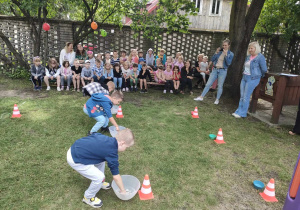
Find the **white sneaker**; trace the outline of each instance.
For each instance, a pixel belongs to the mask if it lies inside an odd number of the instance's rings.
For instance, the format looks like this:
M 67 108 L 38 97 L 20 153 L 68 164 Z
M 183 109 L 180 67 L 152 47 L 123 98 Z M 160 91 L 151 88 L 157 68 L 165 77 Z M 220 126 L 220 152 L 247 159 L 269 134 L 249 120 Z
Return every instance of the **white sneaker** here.
M 57 87 L 57 91 L 61 91 L 60 87 Z
M 129 92 L 129 88 L 127 86 L 126 88 L 126 92 Z
M 47 86 L 47 90 L 46 88 L 47 91 L 51 89 L 50 86 Z
M 101 188 L 105 190 L 111 189 L 111 187 L 110 183 L 106 182 L 104 182 L 103 181 L 102 186 Z
M 90 199 L 88 199 L 84 197 L 82 201 L 83 202 L 93 207 L 94 208 L 100 208 L 103 204 L 103 203 L 99 198 L 95 197 L 94 197 Z
M 173 90 L 170 90 L 170 93 L 173 93 Z
M 163 93 L 166 94 L 166 90 L 164 90 Z
M 122 90 L 124 93 L 126 91 L 124 87 Z
M 241 118 L 241 116 L 235 113 L 232 113 L 232 115 L 236 118 Z
M 199 97 L 193 99 L 196 101 L 203 101 L 203 97 L 199 96 Z
M 63 91 L 64 90 L 64 86 L 61 86 L 61 90 Z
M 67 86 L 66 91 L 69 91 L 69 86 Z
M 219 103 L 219 100 L 217 98 L 214 103 L 216 105 L 220 104 Z

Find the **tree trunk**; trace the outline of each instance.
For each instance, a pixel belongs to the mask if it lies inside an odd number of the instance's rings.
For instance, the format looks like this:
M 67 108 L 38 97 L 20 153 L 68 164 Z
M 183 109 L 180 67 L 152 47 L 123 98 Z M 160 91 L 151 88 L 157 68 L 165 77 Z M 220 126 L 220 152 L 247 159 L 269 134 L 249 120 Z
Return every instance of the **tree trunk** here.
M 229 37 L 231 41 L 231 50 L 234 54 L 234 58 L 232 63 L 228 70 L 228 78 L 231 78 L 227 82 L 231 87 L 231 93 L 233 98 L 239 98 L 240 83 L 242 75 L 243 67 L 246 56 L 248 45 L 250 41 L 252 33 L 257 22 L 265 1 L 266 0 L 252 0 L 251 5 L 247 13 L 247 4 L 248 0 L 234 0 L 232 5 L 230 21 L 229 33 Z

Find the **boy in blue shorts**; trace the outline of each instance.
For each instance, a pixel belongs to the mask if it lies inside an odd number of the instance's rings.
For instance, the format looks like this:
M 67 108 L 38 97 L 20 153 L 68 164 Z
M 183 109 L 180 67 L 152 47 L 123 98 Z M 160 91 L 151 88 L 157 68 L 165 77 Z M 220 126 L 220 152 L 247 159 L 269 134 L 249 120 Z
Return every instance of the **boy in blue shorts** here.
M 88 115 L 90 117 L 94 118 L 97 122 L 93 127 L 88 133 L 88 135 L 89 135 L 96 132 L 102 127 L 101 131 L 108 131 L 108 126 L 109 120 L 115 127 L 118 132 L 119 128 L 116 122 L 111 113 L 111 109 L 113 105 L 117 105 L 123 100 L 123 96 L 119 91 L 115 91 L 111 96 L 102 94 L 103 93 L 96 93 L 91 96 L 86 103 L 83 108 L 84 113 Z
M 104 182 L 105 178 L 104 172 L 105 168 L 105 160 L 113 176 L 113 179 L 119 188 L 122 195 L 127 193 L 122 181 L 119 171 L 118 152 L 126 151 L 126 149 L 134 144 L 134 135 L 130 129 L 126 129 L 119 131 L 115 138 L 106 136 L 99 133 L 95 133 L 91 135 L 77 140 L 70 148 L 67 153 L 67 161 L 69 165 L 83 176 L 91 180 L 91 183 L 88 189 L 84 192 L 83 202 L 95 208 L 100 208 L 103 204 L 101 200 L 95 196 L 100 189 L 111 189 L 110 183 Z

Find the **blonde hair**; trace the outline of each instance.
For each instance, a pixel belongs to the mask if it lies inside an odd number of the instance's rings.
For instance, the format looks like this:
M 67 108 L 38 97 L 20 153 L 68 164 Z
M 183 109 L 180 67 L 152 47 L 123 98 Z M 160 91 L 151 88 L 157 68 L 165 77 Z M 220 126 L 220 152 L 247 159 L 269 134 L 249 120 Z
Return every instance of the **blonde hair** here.
M 130 129 L 126 128 L 126 129 L 118 131 L 118 132 L 115 138 L 116 138 L 118 142 L 123 141 L 124 141 L 126 145 L 131 146 L 134 144 L 134 139 L 135 139 L 134 135 Z
M 115 89 L 115 85 L 114 82 L 110 81 L 107 83 L 107 85 L 109 90 L 114 90 Z
M 123 64 L 123 68 L 126 68 L 124 66 L 126 65 L 129 69 L 130 65 L 130 62 L 129 61 L 125 61 Z
M 68 49 L 69 45 L 73 44 L 72 45 L 74 44 L 71 42 L 66 42 L 66 44 L 64 48 L 67 53 L 68 51 Z M 73 51 L 73 47 L 71 51 L 72 53 Z
M 249 46 L 255 47 L 255 55 L 259 54 L 260 52 L 261 54 L 261 48 L 258 42 L 256 41 L 249 43 L 248 48 L 251 47 Z M 247 53 L 248 56 L 250 54 L 248 50 Z
M 169 59 L 170 58 L 173 63 L 173 57 L 172 56 L 168 56 L 167 59 Z
M 203 59 L 208 59 L 208 56 L 204 56 Z
M 183 62 L 183 56 L 179 56 L 178 59 L 179 60 L 180 58 Z
M 133 61 L 132 60 L 133 55 L 132 54 L 134 50 L 136 53 L 137 54 L 137 49 L 131 49 L 131 52 L 129 56 L 128 57 L 129 62 Z M 138 55 L 136 55 L 136 56 L 137 56 Z
M 204 55 L 205 54 L 201 53 L 199 54 L 198 54 L 197 58 L 198 60 L 201 55 L 204 59 Z
M 122 99 L 123 101 L 124 96 L 123 98 L 123 93 L 122 93 L 119 91 L 114 91 L 111 95 L 112 98 L 118 99 Z

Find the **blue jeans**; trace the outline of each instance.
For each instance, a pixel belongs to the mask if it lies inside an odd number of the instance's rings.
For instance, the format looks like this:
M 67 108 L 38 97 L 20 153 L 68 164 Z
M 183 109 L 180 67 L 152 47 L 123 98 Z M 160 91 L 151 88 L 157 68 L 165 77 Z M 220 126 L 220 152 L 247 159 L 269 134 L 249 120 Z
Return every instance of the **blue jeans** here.
M 204 97 L 207 93 L 215 80 L 218 79 L 218 84 L 217 99 L 219 100 L 222 94 L 223 90 L 223 85 L 227 75 L 227 69 L 215 69 L 215 67 L 210 75 L 205 87 L 201 95 L 201 97 Z
M 98 79 L 96 75 L 93 76 L 94 82 L 97 82 L 101 84 L 104 82 L 105 78 L 104 76 L 101 76 L 99 80 Z
M 120 88 L 122 87 L 122 77 L 118 78 L 114 77 L 113 79 L 115 86 L 116 89 L 117 87 Z
M 109 122 L 109 120 L 107 116 L 105 115 L 101 115 L 97 117 L 93 117 L 97 122 L 90 131 L 91 133 L 96 132 L 102 127 L 107 127 Z M 83 110 L 85 114 L 89 115 L 86 108 L 84 107 L 83 106 Z
M 244 74 L 241 81 L 240 88 L 240 97 L 239 106 L 235 113 L 242 117 L 247 117 L 247 113 L 249 106 L 250 101 L 250 97 L 254 90 L 256 88 L 260 81 L 260 78 L 251 80 L 251 75 L 246 75 Z

